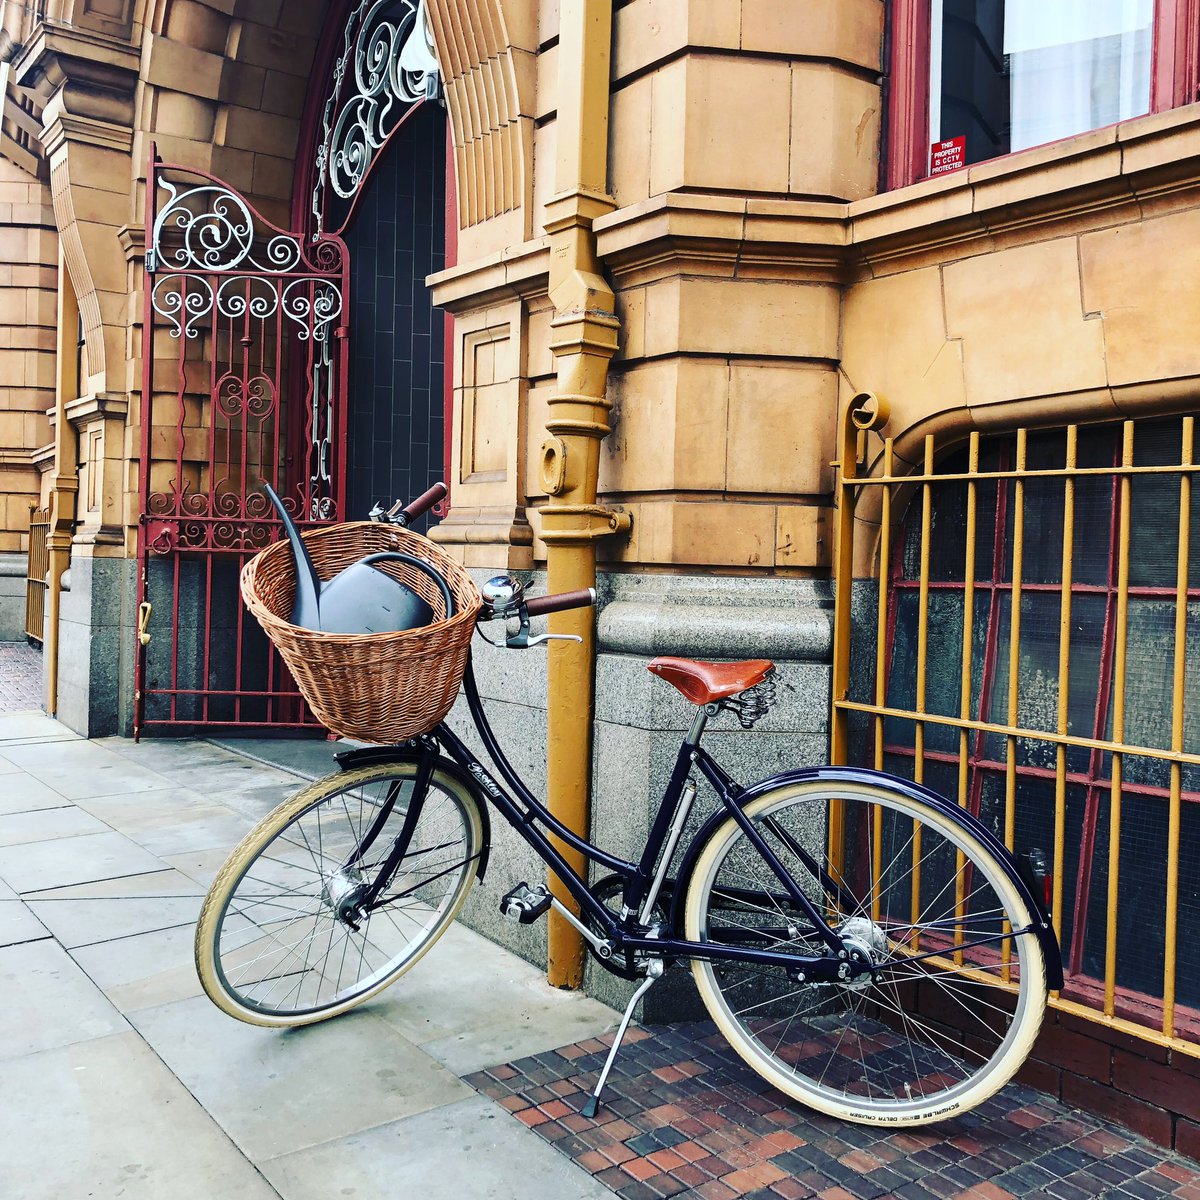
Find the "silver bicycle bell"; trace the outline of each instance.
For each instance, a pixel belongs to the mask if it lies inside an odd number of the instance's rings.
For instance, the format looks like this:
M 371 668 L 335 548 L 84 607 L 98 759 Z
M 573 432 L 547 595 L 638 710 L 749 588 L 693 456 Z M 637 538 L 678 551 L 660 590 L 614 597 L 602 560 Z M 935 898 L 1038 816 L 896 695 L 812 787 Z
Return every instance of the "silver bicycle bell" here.
M 500 575 L 491 578 L 481 587 L 481 595 L 485 606 L 493 617 L 501 617 L 510 614 L 516 614 L 524 595 L 524 585 L 509 575 Z
M 430 565 L 411 555 L 396 550 L 367 555 L 328 581 L 321 580 L 297 528 L 271 486 L 264 483 L 264 489 L 280 517 L 293 550 L 297 577 L 297 590 L 290 618 L 291 624 L 304 628 L 339 634 L 360 634 L 404 631 L 430 625 L 435 619 L 434 609 L 415 590 L 375 568 L 374 564 L 385 561 L 401 561 L 429 576 L 441 592 L 445 605 L 445 620 L 454 614 L 453 599 L 447 583 Z

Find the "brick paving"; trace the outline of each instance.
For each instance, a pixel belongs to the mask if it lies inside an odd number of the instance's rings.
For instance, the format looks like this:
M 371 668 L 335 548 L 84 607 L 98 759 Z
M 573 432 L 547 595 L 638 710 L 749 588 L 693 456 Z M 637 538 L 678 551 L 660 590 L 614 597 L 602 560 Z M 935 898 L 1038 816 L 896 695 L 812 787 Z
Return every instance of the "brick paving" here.
M 0 642 L 0 713 L 40 709 L 42 700 L 42 663 L 40 651 L 23 642 Z
M 880 1196 L 919 1200 L 971 1197 L 993 1200 L 1040 1195 L 1072 1200 L 1094 1197 L 1177 1197 L 1200 1200 L 1200 1164 L 1147 1142 L 1130 1131 L 1024 1086 L 1012 1085 L 975 1110 L 940 1124 L 901 1132 L 844 1123 L 801 1108 L 764 1083 L 737 1058 L 709 1021 L 631 1029 L 614 1067 L 596 1120 L 580 1115 L 612 1037 L 594 1039 L 474 1074 L 466 1080 L 626 1200 L 648 1200 L 677 1195 L 712 1200 L 804 1200 L 874 1200 Z

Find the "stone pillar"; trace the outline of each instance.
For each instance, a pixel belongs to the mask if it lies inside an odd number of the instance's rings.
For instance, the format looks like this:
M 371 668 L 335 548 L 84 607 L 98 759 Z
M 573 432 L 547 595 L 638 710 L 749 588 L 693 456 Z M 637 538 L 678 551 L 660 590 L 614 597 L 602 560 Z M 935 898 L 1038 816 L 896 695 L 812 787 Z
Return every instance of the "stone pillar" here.
M 78 299 L 84 344 L 76 397 L 65 397 L 64 413 L 78 433 L 80 453 L 78 517 L 62 599 L 59 628 L 58 715 L 69 726 L 88 735 L 111 734 L 129 726 L 134 573 L 123 498 L 126 493 L 127 418 L 132 384 L 129 330 L 133 322 L 131 278 L 119 232 L 138 218 L 131 193 L 134 98 L 140 59 L 138 48 L 106 25 L 127 33 L 119 15 L 90 8 L 87 13 L 103 26 L 85 30 L 46 21 L 38 25 L 13 65 L 14 78 L 41 104 L 43 126 L 41 139 L 50 171 L 50 188 L 64 262 Z

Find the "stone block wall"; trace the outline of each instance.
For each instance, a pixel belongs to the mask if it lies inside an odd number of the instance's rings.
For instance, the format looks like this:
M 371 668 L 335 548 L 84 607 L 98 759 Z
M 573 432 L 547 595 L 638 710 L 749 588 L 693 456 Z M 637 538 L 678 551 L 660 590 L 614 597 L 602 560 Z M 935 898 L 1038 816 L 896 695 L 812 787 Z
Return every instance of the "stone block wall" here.
M 53 407 L 56 342 L 57 236 L 47 185 L 11 163 L 0 158 L 0 552 L 27 552 L 29 511 L 40 498 L 40 477 L 34 454 L 51 439 L 47 410 Z
M 788 768 L 822 763 L 827 760 L 831 619 L 827 587 L 810 581 L 606 574 L 600 580 L 592 783 L 591 838 L 602 849 L 633 862 L 638 859 L 695 709 L 668 684 L 645 670 L 651 658 L 663 652 L 715 657 L 770 657 L 777 665 L 776 699 L 769 714 L 748 732 L 727 714 L 713 720 L 703 742 L 733 777 L 746 784 Z M 546 782 L 546 655 L 554 652 L 554 644 L 525 651 L 490 649 L 476 638 L 472 653 L 485 710 L 511 762 L 535 794 L 544 797 Z M 502 819 L 493 815 L 493 849 L 484 886 L 473 890 L 463 918 L 469 925 L 535 963 L 545 964 L 546 945 L 543 925 L 523 926 L 500 917 L 499 899 L 520 882 L 538 883 L 546 879 L 543 863 Z M 644 1018 L 670 1021 L 698 1011 L 689 974 L 674 971 L 645 998 Z M 633 986 L 589 962 L 584 988 L 612 1005 L 623 1007 Z M 682 840 L 685 848 L 717 806 L 717 797 L 701 779 L 697 801 Z M 461 696 L 450 721 L 478 754 L 482 751 Z M 545 573 L 524 574 L 531 596 L 545 592 Z M 607 872 L 594 868 L 593 883 Z

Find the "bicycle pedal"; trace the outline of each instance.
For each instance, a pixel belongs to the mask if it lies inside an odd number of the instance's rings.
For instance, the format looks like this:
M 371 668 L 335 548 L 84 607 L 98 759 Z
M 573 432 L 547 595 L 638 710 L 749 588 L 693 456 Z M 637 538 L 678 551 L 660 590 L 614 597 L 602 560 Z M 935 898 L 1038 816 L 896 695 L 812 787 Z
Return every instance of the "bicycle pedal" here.
M 533 889 L 525 882 L 521 882 L 501 899 L 500 906 L 500 913 L 508 919 L 523 924 L 532 924 L 547 912 L 551 905 L 552 899 L 548 889 L 543 885 Z

